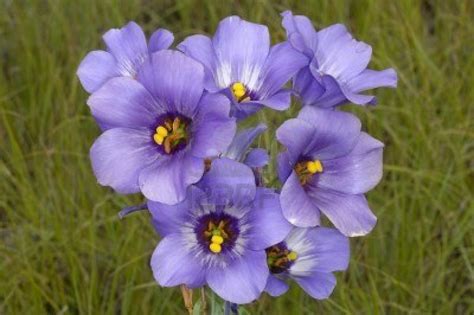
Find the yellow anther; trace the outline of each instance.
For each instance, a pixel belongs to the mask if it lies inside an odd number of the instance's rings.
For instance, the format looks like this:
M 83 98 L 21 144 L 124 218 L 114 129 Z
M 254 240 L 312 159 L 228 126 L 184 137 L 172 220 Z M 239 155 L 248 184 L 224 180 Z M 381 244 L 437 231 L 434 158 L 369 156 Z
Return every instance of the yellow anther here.
M 215 243 L 211 243 L 209 246 L 209 249 L 214 253 L 220 253 L 222 250 L 222 248 L 220 244 Z
M 314 160 L 316 161 L 311 161 L 307 162 L 306 166 L 308 170 L 311 174 L 319 173 L 323 171 L 323 167 L 321 162 L 319 161 L 321 160 Z
M 219 245 L 223 243 L 224 242 L 224 238 L 222 236 L 218 235 L 213 235 L 211 239 L 211 242 L 216 244 L 220 244 Z
M 246 94 L 246 90 L 245 85 L 240 82 L 237 82 L 232 85 L 232 92 L 236 98 L 240 98 L 244 96 Z
M 160 126 L 156 128 L 156 134 L 162 136 L 162 137 L 166 137 L 168 135 L 168 131 L 165 127 L 161 126 Z
M 292 251 L 287 255 L 287 258 L 291 261 L 293 261 L 297 259 L 297 257 L 298 257 L 296 252 Z
M 155 142 L 159 145 L 163 145 L 162 144 L 164 140 L 164 136 L 161 135 L 157 133 L 153 135 L 153 138 Z

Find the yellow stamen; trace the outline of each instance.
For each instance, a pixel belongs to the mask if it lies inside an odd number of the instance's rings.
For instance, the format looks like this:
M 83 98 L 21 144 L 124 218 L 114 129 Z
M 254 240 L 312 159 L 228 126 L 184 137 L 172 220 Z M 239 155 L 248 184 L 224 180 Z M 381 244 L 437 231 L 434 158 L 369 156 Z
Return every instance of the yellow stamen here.
M 163 138 L 167 136 L 168 135 L 168 131 L 165 127 L 161 126 L 160 126 L 156 128 L 156 134 L 162 136 Z
M 291 261 L 293 261 L 297 259 L 297 257 L 298 257 L 296 252 L 292 251 L 287 255 L 287 258 Z
M 238 99 L 242 97 L 246 94 L 246 89 L 244 85 L 240 82 L 237 82 L 232 85 L 232 92 L 234 96 Z
M 214 253 L 220 253 L 222 250 L 222 248 L 220 244 L 215 243 L 211 243 L 209 246 L 209 249 Z
M 153 135 L 153 138 L 155 142 L 159 145 L 162 145 L 164 138 L 165 137 L 161 135 L 157 133 Z
M 319 173 L 323 171 L 323 167 L 321 162 L 319 161 L 321 160 L 314 160 L 316 161 L 311 161 L 307 162 L 306 166 L 308 171 L 312 174 Z
M 211 242 L 216 244 L 220 244 L 219 245 L 223 243 L 224 242 L 224 238 L 222 236 L 218 235 L 213 235 L 211 239 Z

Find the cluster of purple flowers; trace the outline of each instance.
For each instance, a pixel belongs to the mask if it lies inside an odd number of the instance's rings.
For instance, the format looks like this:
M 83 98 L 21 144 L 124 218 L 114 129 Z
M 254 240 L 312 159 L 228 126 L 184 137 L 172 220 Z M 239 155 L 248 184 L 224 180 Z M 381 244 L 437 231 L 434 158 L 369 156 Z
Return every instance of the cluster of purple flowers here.
M 354 39 L 343 25 L 338 24 L 316 31 L 308 18 L 287 12 L 282 14 L 287 41 L 271 46 L 267 27 L 232 16 L 221 20 L 214 36 L 192 35 L 176 46 L 178 50 L 169 50 L 175 38 L 169 30 L 159 29 L 147 40 L 141 28 L 132 22 L 120 29 L 112 29 L 104 35 L 107 51 L 91 51 L 80 64 L 77 74 L 85 90 L 91 94 L 87 102 L 102 132 L 91 148 L 90 155 L 93 169 L 99 183 L 123 194 L 142 193 L 146 199 L 153 225 L 162 238 L 150 259 L 155 280 L 164 287 L 183 285 L 190 289 L 207 286 L 226 301 L 239 304 L 253 302 L 265 291 L 274 297 L 286 293 L 289 279 L 295 280 L 312 298 L 323 299 L 330 295 L 337 282 L 332 272 L 346 270 L 349 260 L 349 237 L 367 235 L 375 225 L 377 219 L 370 209 L 364 195 L 381 180 L 383 144 L 361 130 L 361 122 L 354 115 L 339 110 L 337 106 L 348 103 L 363 105 L 375 103 L 375 97 L 360 92 L 377 87 L 395 87 L 398 79 L 393 69 L 378 71 L 366 69 L 371 57 L 371 46 Z M 251 148 L 252 142 L 267 129 L 263 124 L 237 132 L 237 123 L 265 107 L 280 111 L 290 108 L 292 94 L 303 105 L 297 117 L 285 121 L 276 131 L 276 138 L 284 149 L 277 157 L 278 176 L 282 184 L 281 191 L 264 187 L 261 174 L 271 158 L 263 148 Z M 335 226 L 322 228 L 321 213 Z

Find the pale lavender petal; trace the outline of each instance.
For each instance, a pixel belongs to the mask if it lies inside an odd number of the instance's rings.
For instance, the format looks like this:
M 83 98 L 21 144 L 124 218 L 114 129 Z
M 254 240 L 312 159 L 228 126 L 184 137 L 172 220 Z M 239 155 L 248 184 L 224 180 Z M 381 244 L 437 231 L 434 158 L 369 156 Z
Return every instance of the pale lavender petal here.
M 153 253 L 150 264 L 152 269 L 155 280 L 163 287 L 171 287 L 184 284 L 190 288 L 199 287 L 205 285 L 205 271 L 203 267 L 193 254 L 187 249 L 186 239 L 180 234 L 170 234 L 163 238 L 158 245 Z
M 106 131 L 95 141 L 90 151 L 90 156 L 93 169 L 99 183 L 104 186 L 109 186 L 119 193 L 135 193 L 140 191 L 138 183 L 138 178 L 141 170 L 157 159 L 158 153 L 153 146 L 151 133 L 146 129 L 141 130 L 124 128 L 115 128 Z
M 123 76 L 129 76 L 134 77 L 136 74 L 139 67 L 148 57 L 148 50 L 145 36 L 140 26 L 133 22 L 131 22 L 120 29 L 112 29 L 105 33 L 103 37 L 105 43 L 106 43 L 108 50 L 115 58 L 117 62 L 117 71 Z
M 174 36 L 173 33 L 166 29 L 158 29 L 150 36 L 148 47 L 150 54 L 160 50 L 168 49 L 172 44 L 174 40 Z
M 117 75 L 116 70 L 116 62 L 114 57 L 110 53 L 103 51 L 93 51 L 88 53 L 79 66 L 77 72 L 77 74 L 82 85 L 87 92 L 92 93 L 98 89 L 108 80 L 113 77 Z
M 302 287 L 304 291 L 312 297 L 316 299 L 325 299 L 329 297 L 334 289 L 336 284 L 336 279 L 334 275 L 330 273 L 314 272 L 310 276 L 302 277 L 298 277 L 294 278 L 297 283 Z
M 236 259 L 228 266 L 223 269 L 217 268 L 209 269 L 206 276 L 207 283 L 212 290 L 223 299 L 232 303 L 243 304 L 249 303 L 257 299 L 264 289 L 266 284 L 269 273 L 266 261 L 266 256 L 265 251 L 255 251 L 247 250 L 241 258 Z
M 119 127 L 131 128 L 148 127 L 153 129 L 153 125 L 156 121 L 156 117 L 164 113 L 164 109 L 155 102 L 153 98 L 145 88 L 140 83 L 133 79 L 126 77 L 118 77 L 110 80 L 97 91 L 90 96 L 87 102 L 91 110 L 93 116 L 107 129 Z
M 285 29 L 287 33 L 287 36 L 294 48 L 304 53 L 307 57 L 311 58 L 317 48 L 318 40 L 316 31 L 313 26 L 311 22 L 307 17 L 299 15 L 295 16 L 294 17 L 291 11 L 286 11 L 281 14 L 283 17 L 282 24 Z
M 290 90 L 283 89 L 278 92 L 267 98 L 255 100 L 256 101 L 250 101 L 245 103 L 241 103 L 242 107 L 248 106 L 252 104 L 260 104 L 275 110 L 279 110 L 279 111 L 288 109 L 291 103 L 291 97 L 292 91 Z
M 212 161 L 211 168 L 209 170 L 198 184 L 200 188 L 207 192 L 211 199 L 217 204 L 223 204 L 246 205 L 254 199 L 256 192 L 256 187 L 254 174 L 250 168 L 244 164 L 238 162 L 227 158 L 220 158 Z
M 257 193 L 252 207 L 247 216 L 248 221 L 252 223 L 250 229 L 245 235 L 248 240 L 248 247 L 254 250 L 258 250 L 267 248 L 284 240 L 287 235 L 293 226 L 283 217 L 279 199 L 279 195 L 270 189 L 262 188 L 257 188 Z
M 301 184 L 295 172 L 293 171 L 287 180 L 283 185 L 280 195 L 281 206 L 284 217 L 293 225 L 301 227 L 312 227 L 320 224 L 320 213 L 318 208 L 313 201 L 307 194 Z
M 198 111 L 193 122 L 193 127 L 192 154 L 197 157 L 205 158 L 218 156 L 225 152 L 233 139 L 236 131 L 236 124 L 234 118 L 229 118 L 230 104 L 228 98 L 221 94 L 215 94 L 205 93 L 201 99 Z
M 295 77 L 293 84 L 294 89 L 301 99 L 303 105 L 311 105 L 318 104 L 319 98 L 324 94 L 325 90 L 321 82 L 317 81 L 310 70 L 308 66 L 299 71 Z
M 267 151 L 264 149 L 260 148 L 256 148 L 249 151 L 243 162 L 245 164 L 253 168 L 263 167 L 269 163 L 270 158 Z
M 296 163 L 300 156 L 303 152 L 307 152 L 308 146 L 314 138 L 315 134 L 315 129 L 313 125 L 301 119 L 289 119 L 282 124 L 276 131 L 276 136 L 277 140 L 287 148 L 288 156 L 290 163 Z
M 284 281 L 270 274 L 267 280 L 265 291 L 266 292 L 271 296 L 276 297 L 281 295 L 287 292 L 289 288 L 288 284 Z
M 317 186 L 323 188 L 334 190 L 345 193 L 354 194 L 360 194 L 368 191 L 375 187 L 382 178 L 383 168 L 383 143 L 377 140 L 366 133 L 362 132 L 354 149 L 346 156 L 331 160 L 324 161 L 324 171 L 318 177 Z
M 370 209 L 366 199 L 363 194 L 355 195 L 345 194 L 322 189 L 315 189 L 308 192 L 322 213 L 327 216 L 337 229 L 343 234 L 350 237 L 361 236 L 368 234 L 375 226 L 377 219 Z
M 321 108 L 329 108 L 344 104 L 348 102 L 346 96 L 341 89 L 340 83 L 336 79 L 329 75 L 324 75 L 319 77 L 318 81 L 319 80 L 324 88 L 324 93 L 319 96 L 319 98 L 310 104 Z
M 166 104 L 170 111 L 174 111 L 190 118 L 194 116 L 198 104 L 203 92 L 204 69 L 202 65 L 196 61 L 186 56 L 180 52 L 168 50 L 162 50 L 153 54 L 150 62 L 146 62 L 141 68 L 138 74 L 138 80 L 158 101 Z
M 256 138 L 261 134 L 267 129 L 266 125 L 261 123 L 255 127 L 242 130 L 237 133 L 232 141 L 225 154 L 225 156 L 231 159 L 238 161 L 242 161 L 249 148 Z
M 290 161 L 290 156 L 288 152 L 286 151 L 279 154 L 278 154 L 277 158 L 277 162 L 278 170 L 277 168 L 279 180 L 283 183 L 285 182 L 290 175 L 293 169 L 294 165 L 295 164 Z
M 266 26 L 245 21 L 236 16 L 231 16 L 224 19 L 220 22 L 212 42 L 218 60 L 216 73 L 218 84 L 221 88 L 228 87 L 234 82 L 242 82 L 253 91 L 257 86 L 258 78 L 262 70 L 270 48 L 270 38 L 268 30 Z
M 355 92 L 359 92 L 380 87 L 387 87 L 396 88 L 397 84 L 397 74 L 394 69 L 391 68 L 380 71 L 378 71 L 367 69 L 362 72 L 358 75 L 347 82 L 347 86 L 350 90 Z
M 204 173 L 204 164 L 203 160 L 189 155 L 182 151 L 174 154 L 172 157 L 158 163 L 154 163 L 140 172 L 139 181 L 140 188 L 145 197 L 153 201 L 159 202 L 171 205 L 183 201 L 186 195 L 186 191 L 187 187 L 199 181 Z

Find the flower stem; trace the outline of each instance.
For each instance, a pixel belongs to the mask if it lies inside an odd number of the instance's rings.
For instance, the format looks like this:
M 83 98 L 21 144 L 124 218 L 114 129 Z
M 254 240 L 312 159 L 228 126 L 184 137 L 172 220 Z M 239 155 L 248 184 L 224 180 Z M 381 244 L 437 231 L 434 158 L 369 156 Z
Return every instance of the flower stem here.
M 185 308 L 189 311 L 187 312 L 191 315 L 193 314 L 193 297 L 192 299 L 193 294 L 192 290 L 188 288 L 185 285 L 181 285 L 181 290 L 185 306 Z

